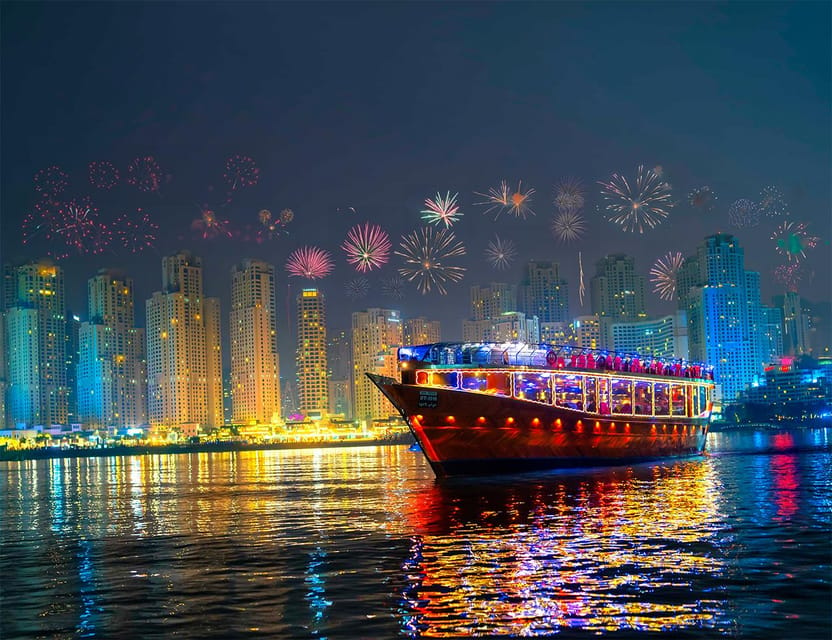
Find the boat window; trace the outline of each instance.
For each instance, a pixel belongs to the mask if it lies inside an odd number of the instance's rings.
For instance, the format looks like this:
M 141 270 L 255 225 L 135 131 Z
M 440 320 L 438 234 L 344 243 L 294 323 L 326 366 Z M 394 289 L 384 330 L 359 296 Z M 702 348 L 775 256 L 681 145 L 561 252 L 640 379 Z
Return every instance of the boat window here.
M 654 385 L 654 400 L 655 406 L 654 415 L 659 416 L 666 416 L 670 415 L 669 395 L 669 383 L 657 382 Z
M 632 380 L 628 379 L 623 379 L 613 378 L 611 386 L 611 399 L 612 413 L 619 414 L 626 414 L 630 415 L 633 413 L 632 406 L 632 393 L 633 387 Z
M 586 411 L 594 413 L 598 411 L 597 407 L 596 388 L 596 378 L 593 376 L 586 376 L 584 381 L 585 393 Z
M 685 398 L 686 398 L 684 385 L 672 384 L 671 387 L 671 407 L 673 416 L 685 416 L 685 407 L 686 409 Z
M 707 388 L 703 385 L 698 385 L 697 389 L 698 403 L 698 415 L 703 415 L 707 412 L 708 408 L 708 401 Z
M 559 374 L 555 376 L 556 382 L 556 405 L 579 410 L 583 410 L 583 392 L 582 388 L 583 376 L 579 375 L 565 375 Z
M 697 415 L 695 404 L 696 396 L 694 387 L 690 384 L 685 384 L 686 396 L 686 415 L 689 417 L 693 417 Z
M 458 386 L 459 373 L 455 371 L 432 371 L 430 374 L 430 380 L 429 384 L 432 386 L 437 386 L 455 388 L 459 387 Z
M 551 385 L 550 387 L 551 374 L 535 373 L 519 373 L 515 374 L 514 385 L 514 391 L 515 397 L 523 399 L 536 401 L 542 403 L 551 404 Z
M 486 372 L 463 371 L 461 374 L 461 388 L 468 390 L 485 392 L 487 388 L 487 379 Z
M 636 380 L 634 390 L 634 413 L 638 415 L 652 415 L 652 386 L 651 382 L 643 380 Z
M 494 395 L 511 396 L 511 374 L 504 372 L 490 372 L 482 373 L 464 372 L 462 378 L 462 388 L 467 389 L 475 390 Z

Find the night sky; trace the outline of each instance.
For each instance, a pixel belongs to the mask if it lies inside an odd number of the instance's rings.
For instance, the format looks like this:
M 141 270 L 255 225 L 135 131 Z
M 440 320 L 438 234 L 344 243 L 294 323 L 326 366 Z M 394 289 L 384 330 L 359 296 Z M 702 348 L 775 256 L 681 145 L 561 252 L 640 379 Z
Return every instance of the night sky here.
M 764 218 L 758 227 L 734 230 L 728 222 L 728 206 L 740 197 L 757 201 L 764 186 L 775 185 L 785 196 L 792 220 L 805 223 L 822 240 L 808 255 L 801 293 L 812 300 L 830 299 L 830 174 L 830 23 L 830 3 L 389 3 L 2 3 L 2 261 L 41 257 L 51 246 L 42 234 L 23 247 L 22 220 L 39 198 L 32 179 L 43 168 L 57 164 L 71 176 L 65 197 L 90 196 L 105 223 L 141 207 L 161 225 L 154 249 L 133 255 L 115 247 L 101 255 L 73 255 L 64 260 L 69 307 L 84 318 L 86 281 L 100 266 L 121 267 L 136 280 L 138 320 L 144 324 L 144 300 L 161 285 L 160 257 L 186 247 L 205 259 L 206 295 L 221 296 L 227 321 L 231 265 L 248 256 L 276 264 L 281 317 L 291 285 L 292 299 L 301 287 L 316 284 L 327 294 L 331 328 L 348 328 L 351 311 L 380 305 L 441 320 L 445 339 L 460 338 L 471 284 L 519 281 L 526 260 L 557 260 L 570 283 L 572 316 L 589 313 L 588 295 L 582 310 L 578 303 L 578 251 L 582 252 L 587 294 L 595 261 L 609 253 L 629 253 L 644 276 L 656 259 L 673 250 L 690 256 L 707 234 L 733 232 L 746 250 L 746 268 L 761 271 L 764 303 L 783 290 L 771 273 L 783 261 L 770 237 L 780 220 Z M 465 278 L 444 296 L 419 294 L 411 284 L 401 302 L 380 295 L 379 280 L 394 275 L 399 258 L 369 275 L 372 292 L 361 300 L 348 300 L 343 286 L 356 275 L 339 247 L 351 225 L 368 220 L 383 225 L 396 247 L 402 234 L 421 226 L 422 201 L 438 192 L 458 192 L 464 216 L 453 228 L 467 248 Z M 660 226 L 641 235 L 629 233 L 603 219 L 598 183 L 616 170 L 632 177 L 639 164 L 661 168 L 678 204 Z M 207 203 L 237 231 L 257 225 L 257 211 L 291 208 L 296 215 L 285 236 L 260 244 L 237 238 L 202 239 L 190 225 Z M 578 242 L 564 245 L 550 234 L 554 185 L 565 176 L 579 177 L 586 187 L 588 232 Z M 479 195 L 504 179 L 536 189 L 528 220 L 484 215 Z M 332 275 L 315 283 L 288 277 L 283 266 L 291 250 L 309 243 L 332 251 L 337 267 Z M 236 153 L 252 157 L 260 168 L 259 184 L 235 191 L 229 204 L 222 176 L 226 159 Z M 150 155 L 165 173 L 159 192 L 143 193 L 123 181 L 131 159 Z M 516 243 L 520 254 L 509 271 L 494 271 L 482 254 L 495 233 Z M 110 191 L 95 189 L 88 180 L 88 163 L 107 160 L 118 167 L 123 182 Z M 706 184 L 719 196 L 712 212 L 690 207 L 687 194 Z M 283 362 L 292 362 L 294 345 L 281 318 Z M 650 312 L 668 312 L 675 306 L 649 294 Z

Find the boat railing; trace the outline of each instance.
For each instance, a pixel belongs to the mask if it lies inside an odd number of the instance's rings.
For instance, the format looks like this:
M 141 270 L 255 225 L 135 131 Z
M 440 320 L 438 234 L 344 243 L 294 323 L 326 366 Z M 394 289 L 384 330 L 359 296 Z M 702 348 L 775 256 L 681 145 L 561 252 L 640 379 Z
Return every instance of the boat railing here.
M 657 358 L 629 352 L 620 352 L 613 350 L 585 348 L 571 345 L 535 344 L 517 342 L 495 343 L 439 343 L 400 347 L 398 351 L 399 362 L 416 362 L 428 365 L 461 365 L 490 367 L 497 366 L 523 366 L 556 369 L 606 370 L 690 378 L 713 380 L 713 368 L 703 364 L 680 359 Z

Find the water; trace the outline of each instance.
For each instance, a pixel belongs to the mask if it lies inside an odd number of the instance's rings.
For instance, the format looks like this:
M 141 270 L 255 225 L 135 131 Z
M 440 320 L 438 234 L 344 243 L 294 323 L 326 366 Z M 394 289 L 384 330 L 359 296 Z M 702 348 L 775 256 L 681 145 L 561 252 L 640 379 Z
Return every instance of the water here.
M 710 434 L 708 457 L 659 464 L 437 483 L 421 455 L 405 446 L 177 455 L 0 463 L 0 530 L 2 534 L 0 638 L 229 638 L 248 636 L 279 638 L 363 638 L 499 636 L 642 637 L 661 629 L 673 637 L 832 638 L 832 568 L 830 564 L 832 514 L 832 429 L 769 433 Z

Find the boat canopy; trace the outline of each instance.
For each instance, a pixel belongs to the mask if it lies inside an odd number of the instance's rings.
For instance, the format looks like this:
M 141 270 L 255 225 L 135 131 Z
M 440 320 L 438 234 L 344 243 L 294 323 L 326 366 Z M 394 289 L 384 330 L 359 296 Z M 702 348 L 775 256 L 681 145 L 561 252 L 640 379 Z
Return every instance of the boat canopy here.
M 442 343 L 399 347 L 398 352 L 399 362 L 416 362 L 429 365 L 486 366 L 522 366 L 548 368 L 606 369 L 682 377 L 713 379 L 713 367 L 680 359 L 657 358 L 601 349 L 589 349 L 570 345 L 542 344 L 532 344 L 521 342 L 490 343 L 485 342 Z

